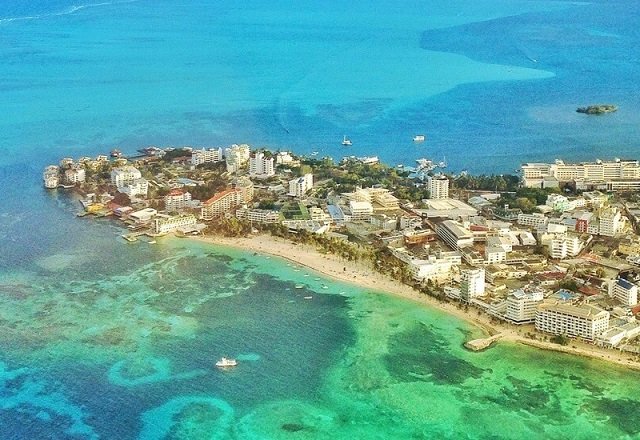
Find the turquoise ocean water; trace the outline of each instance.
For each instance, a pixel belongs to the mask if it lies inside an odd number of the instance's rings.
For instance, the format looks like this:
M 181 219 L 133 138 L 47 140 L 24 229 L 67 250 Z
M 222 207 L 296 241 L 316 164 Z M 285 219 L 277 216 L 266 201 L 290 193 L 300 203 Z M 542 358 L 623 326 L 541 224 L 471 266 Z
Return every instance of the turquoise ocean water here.
M 418 157 L 445 158 L 453 171 L 509 172 L 524 160 L 577 159 L 638 155 L 638 131 L 638 3 L 630 1 L 608 2 L 477 1 L 437 2 L 226 2 L 149 0 L 87 2 L 10 0 L 0 3 L 0 184 L 3 188 L 0 233 L 0 439 L 311 438 L 634 438 L 640 435 L 634 416 L 640 407 L 637 391 L 638 374 L 598 362 L 502 344 L 480 355 L 464 352 L 460 343 L 477 331 L 450 317 L 396 299 L 330 281 L 279 260 L 175 239 L 129 245 L 122 242 L 118 225 L 75 218 L 78 202 L 62 191 L 46 192 L 41 188 L 41 167 L 64 156 L 96 155 L 117 146 L 128 152 L 145 145 L 224 145 L 234 142 L 339 156 L 376 154 L 390 163 L 409 163 Z M 594 119 L 575 114 L 575 106 L 610 101 L 620 106 L 619 112 Z M 211 366 L 222 355 L 237 356 L 241 364 L 233 371 L 221 372 Z M 355 141 L 348 151 L 339 144 L 344 133 Z M 410 139 L 419 132 L 429 139 L 418 147 Z

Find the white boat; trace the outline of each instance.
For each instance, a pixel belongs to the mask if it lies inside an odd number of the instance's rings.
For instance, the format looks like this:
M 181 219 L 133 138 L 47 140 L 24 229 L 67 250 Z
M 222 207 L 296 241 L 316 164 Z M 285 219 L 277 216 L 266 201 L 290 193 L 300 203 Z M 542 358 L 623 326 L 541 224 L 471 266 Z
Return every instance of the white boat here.
M 352 145 L 352 141 L 348 139 L 346 135 L 344 135 L 343 138 L 342 145 L 345 146 L 350 146 Z
M 238 365 L 236 364 L 238 364 L 236 360 L 231 358 L 222 357 L 222 358 L 215 363 L 216 367 L 224 368 L 227 367 L 233 367 Z
M 311 154 L 311 156 L 316 156 L 320 153 L 317 151 L 313 151 Z
M 416 142 L 422 142 L 426 140 L 425 135 L 416 135 L 413 137 L 413 141 Z
M 425 158 L 421 158 L 416 160 L 417 165 L 417 169 L 418 171 L 422 171 L 423 170 L 427 172 L 432 170 L 436 168 L 436 165 L 432 162 L 434 161 Z

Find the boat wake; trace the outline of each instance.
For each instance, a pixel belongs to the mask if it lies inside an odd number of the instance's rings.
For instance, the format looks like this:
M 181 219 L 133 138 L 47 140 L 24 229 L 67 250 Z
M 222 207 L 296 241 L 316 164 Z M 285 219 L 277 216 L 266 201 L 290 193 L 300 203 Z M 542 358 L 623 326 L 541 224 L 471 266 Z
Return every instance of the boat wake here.
M 39 14 L 27 16 L 0 18 L 0 24 L 9 23 L 19 21 L 23 21 L 44 19 L 54 17 L 69 15 L 88 8 L 108 6 L 135 2 L 139 0 L 118 0 L 116 1 L 98 3 L 91 3 L 79 5 L 74 5 L 62 11 Z

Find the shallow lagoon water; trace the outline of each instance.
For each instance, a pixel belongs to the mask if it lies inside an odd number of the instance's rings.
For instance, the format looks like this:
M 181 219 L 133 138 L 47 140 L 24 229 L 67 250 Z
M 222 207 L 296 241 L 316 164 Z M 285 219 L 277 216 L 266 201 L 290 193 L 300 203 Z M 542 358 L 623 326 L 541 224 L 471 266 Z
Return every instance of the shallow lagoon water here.
M 418 157 L 446 158 L 453 170 L 508 172 L 523 160 L 607 158 L 614 148 L 619 155 L 637 156 L 637 63 L 629 55 L 638 44 L 636 2 L 464 2 L 440 4 L 353 3 L 331 7 L 307 3 L 290 15 L 291 4 L 254 2 L 244 5 L 198 1 L 95 2 L 79 9 L 64 0 L 41 2 L 11 0 L 0 5 L 0 131 L 0 183 L 4 196 L 0 222 L 0 432 L 2 439 L 259 438 L 567 438 L 634 438 L 640 435 L 632 416 L 638 412 L 637 373 L 593 361 L 501 343 L 484 353 L 467 353 L 460 344 L 478 332 L 461 321 L 408 302 L 337 283 L 278 260 L 179 240 L 162 240 L 156 245 L 122 243 L 120 228 L 112 222 L 74 218 L 78 203 L 64 192 L 40 189 L 41 168 L 63 156 L 104 153 L 116 145 L 130 152 L 143 145 L 248 143 L 342 157 L 342 134 L 355 140 L 348 154 L 377 154 L 387 161 L 411 162 Z M 616 115 L 584 119 L 573 108 L 590 102 L 611 101 L 621 105 Z M 240 366 L 222 373 L 211 365 L 222 355 L 238 356 Z M 416 133 L 426 133 L 428 141 L 419 147 L 409 140 Z
M 594 361 L 502 343 L 483 353 L 469 353 L 461 343 L 480 334 L 479 330 L 447 315 L 393 297 L 328 280 L 280 260 L 180 239 L 161 240 L 145 265 L 98 279 L 89 273 L 71 283 L 65 282 L 67 268 L 55 273 L 23 275 L 20 286 L 13 287 L 18 280 L 3 280 L 0 342 L 4 348 L 0 400 L 3 438 L 47 438 L 45 434 L 55 432 L 58 438 L 261 438 L 565 438 L 569 431 L 576 438 L 630 438 L 640 433 L 635 425 L 626 421 L 640 404 L 635 392 L 638 373 Z M 239 367 L 222 371 L 212 365 L 221 355 L 238 356 Z M 127 253 L 138 249 L 122 244 Z

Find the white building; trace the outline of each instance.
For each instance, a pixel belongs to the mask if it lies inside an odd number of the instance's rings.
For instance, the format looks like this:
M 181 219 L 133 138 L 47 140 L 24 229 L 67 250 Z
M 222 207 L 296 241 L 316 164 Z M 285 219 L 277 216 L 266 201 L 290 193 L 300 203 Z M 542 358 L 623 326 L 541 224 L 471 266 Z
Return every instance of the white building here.
M 55 165 L 50 165 L 45 168 L 43 175 L 44 184 L 45 188 L 52 189 L 56 188 L 59 184 L 59 178 L 60 176 L 59 167 Z
M 197 221 L 196 217 L 191 214 L 187 215 L 175 216 L 170 216 L 158 215 L 153 221 L 153 232 L 156 234 L 165 234 L 179 230 L 189 230 L 196 226 Z
M 543 292 L 538 290 L 529 292 L 526 292 L 520 289 L 511 293 L 507 298 L 507 307 L 505 315 L 506 319 L 516 324 L 534 323 L 538 306 L 540 305 L 544 298 Z
M 174 189 L 168 194 L 164 197 L 165 211 L 170 212 L 174 212 L 179 211 L 186 208 L 190 206 L 191 200 L 191 195 L 189 192 L 183 191 L 179 189 Z
M 505 252 L 511 252 L 512 250 L 513 243 L 509 235 L 503 235 L 499 236 L 493 236 L 487 237 L 487 246 L 491 246 L 498 247 L 502 248 Z M 516 237 L 516 243 L 520 244 L 519 243 Z
M 622 220 L 622 216 L 618 209 L 614 208 L 610 208 L 601 211 L 599 217 L 599 235 L 613 237 L 620 232 L 624 224 Z
M 224 153 L 227 170 L 230 173 L 234 173 L 238 171 L 246 164 L 249 159 L 250 155 L 250 147 L 245 144 L 239 145 L 235 144 L 225 149 Z
M 211 220 L 216 217 L 233 211 L 244 202 L 242 191 L 239 189 L 227 189 L 227 190 L 217 193 L 208 200 L 203 202 L 201 210 L 201 218 L 205 220 Z
M 74 184 L 84 182 L 86 174 L 84 168 L 73 168 L 67 169 L 64 173 L 66 182 L 70 184 Z
M 579 337 L 591 341 L 608 329 L 610 313 L 601 309 L 590 305 L 580 305 L 578 306 L 556 303 L 554 304 L 542 304 L 538 308 L 535 320 L 535 327 L 537 330 L 557 335 L 563 335 L 571 337 Z
M 587 162 L 572 164 L 565 163 L 561 160 L 556 160 L 553 164 L 539 163 L 527 163 L 522 165 L 523 183 L 526 187 L 545 187 L 547 181 L 551 179 L 556 182 L 568 182 L 575 181 L 577 189 L 587 189 L 591 187 L 601 188 L 608 191 L 629 190 L 640 188 L 640 163 L 636 160 L 624 160 L 616 159 L 612 161 L 603 161 Z
M 267 178 L 275 175 L 274 158 L 272 157 L 267 158 L 262 151 L 257 151 L 253 156 L 249 158 L 249 172 L 250 176 L 260 178 Z
M 577 236 L 558 236 L 551 239 L 549 243 L 549 254 L 552 259 L 564 259 L 577 256 L 583 248 L 583 243 Z
M 223 155 L 222 148 L 213 148 L 207 149 L 203 148 L 199 150 L 192 150 L 191 163 L 195 166 L 205 163 L 214 163 L 219 162 L 223 160 Z
M 489 245 L 485 247 L 484 255 L 485 259 L 484 264 L 495 264 L 500 263 L 506 261 L 507 253 L 502 246 L 493 246 Z
M 136 180 L 141 178 L 141 172 L 133 166 L 126 166 L 122 167 L 114 168 L 111 172 L 111 183 L 115 185 L 118 188 L 122 187 L 131 183 Z
M 131 218 L 137 223 L 144 223 L 148 222 L 157 215 L 157 211 L 152 208 L 145 208 L 138 211 L 133 212 L 129 214 L 129 218 Z
M 455 221 L 447 220 L 440 223 L 436 226 L 436 233 L 443 241 L 453 249 L 456 250 L 473 244 L 473 234 L 461 224 Z
M 143 178 L 140 178 L 122 186 L 118 187 L 118 192 L 125 194 L 132 198 L 139 196 L 145 197 L 147 196 L 149 184 L 147 180 Z
M 627 306 L 635 306 L 638 302 L 638 286 L 630 282 L 623 278 L 619 278 L 612 282 L 610 286 L 610 295 L 619 301 L 623 304 Z
M 413 256 L 404 248 L 391 248 L 391 251 L 396 258 L 407 264 L 407 267 L 411 273 L 412 277 L 416 280 L 423 281 L 430 281 L 438 283 L 443 283 L 449 281 L 451 277 L 452 263 L 449 259 L 443 258 L 439 258 L 435 255 L 430 255 L 425 259 L 420 259 Z
M 277 153 L 275 158 L 277 166 L 278 165 L 292 165 L 299 164 L 299 161 L 295 160 L 293 156 L 289 153 L 291 152 L 284 151 Z
M 370 202 L 360 201 L 349 201 L 349 208 L 351 215 L 351 220 L 367 220 L 373 212 L 373 207 Z
M 296 178 L 289 181 L 289 191 L 288 195 L 296 197 L 303 197 L 313 186 L 313 175 L 309 173 L 301 177 Z
M 485 292 L 485 270 L 481 268 L 479 269 L 470 269 L 461 271 L 460 294 L 461 299 L 467 302 L 474 298 L 483 296 Z
M 260 209 L 248 209 L 247 207 L 236 210 L 236 217 L 239 219 L 246 220 L 253 223 L 269 224 L 276 223 L 280 222 L 280 213 L 274 210 Z
M 429 192 L 429 199 L 447 199 L 449 196 L 449 181 L 447 177 L 443 175 L 437 176 L 429 176 L 427 179 L 427 184 Z

